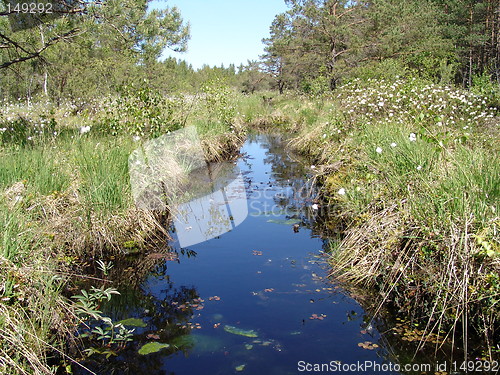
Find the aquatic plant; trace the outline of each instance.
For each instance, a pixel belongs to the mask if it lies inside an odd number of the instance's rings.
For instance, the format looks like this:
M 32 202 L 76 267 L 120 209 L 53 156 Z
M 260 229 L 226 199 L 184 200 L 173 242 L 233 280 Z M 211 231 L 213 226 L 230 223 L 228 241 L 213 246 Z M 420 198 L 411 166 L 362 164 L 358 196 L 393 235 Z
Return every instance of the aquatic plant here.
M 141 355 L 146 355 L 158 352 L 163 349 L 171 347 L 170 346 L 170 345 L 165 343 L 155 342 L 149 342 L 151 343 L 144 344 L 137 352 Z
M 225 331 L 233 334 L 248 337 L 258 337 L 258 333 L 256 331 L 252 330 L 246 330 L 233 326 L 229 325 L 225 325 L 224 328 Z

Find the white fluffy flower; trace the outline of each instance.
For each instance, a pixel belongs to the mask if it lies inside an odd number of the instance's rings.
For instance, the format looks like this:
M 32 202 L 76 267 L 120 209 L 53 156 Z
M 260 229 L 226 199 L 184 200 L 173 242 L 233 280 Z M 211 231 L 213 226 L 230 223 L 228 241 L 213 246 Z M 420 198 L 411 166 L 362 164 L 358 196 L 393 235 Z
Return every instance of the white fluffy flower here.
M 409 138 L 410 141 L 412 142 L 416 141 L 416 134 L 414 133 L 410 133 Z
M 377 147 L 376 150 L 377 153 L 381 154 L 383 150 L 382 149 L 381 147 Z
M 393 148 L 397 146 L 398 145 L 394 142 L 389 145 Z
M 80 128 L 80 134 L 84 134 L 90 131 L 90 126 L 84 126 Z
M 340 188 L 338 191 L 338 194 L 341 195 L 345 195 L 346 193 L 345 189 L 344 188 Z

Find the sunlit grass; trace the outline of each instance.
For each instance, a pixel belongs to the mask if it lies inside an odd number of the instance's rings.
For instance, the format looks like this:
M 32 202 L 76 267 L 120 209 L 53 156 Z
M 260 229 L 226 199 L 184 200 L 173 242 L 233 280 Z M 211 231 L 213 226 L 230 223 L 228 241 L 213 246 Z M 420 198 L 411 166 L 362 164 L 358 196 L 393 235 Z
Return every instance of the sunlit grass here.
M 499 137 L 499 122 L 494 118 L 497 109 L 487 107 L 488 99 L 453 88 L 408 82 L 355 82 L 342 88 L 337 96 L 338 109 L 331 112 L 333 118 L 326 119 L 324 114 L 315 114 L 303 123 L 317 119 L 315 124 L 303 127 L 292 143 L 296 147 L 315 157 L 327 192 L 329 204 L 347 225 L 344 239 L 332 249 L 332 273 L 341 280 L 377 289 L 383 296 L 381 303 L 389 299 L 397 301 L 397 307 L 415 319 L 424 319 L 427 333 L 445 328 L 447 335 L 466 347 L 470 336 L 481 335 L 487 344 L 483 355 L 491 359 L 495 329 L 499 316 L 498 301 L 499 281 L 489 276 L 499 271 L 500 239 L 498 235 L 500 191 L 500 167 L 497 145 L 490 141 Z M 408 298 L 408 284 L 417 290 Z M 468 330 L 462 329 L 462 323 L 470 325 Z

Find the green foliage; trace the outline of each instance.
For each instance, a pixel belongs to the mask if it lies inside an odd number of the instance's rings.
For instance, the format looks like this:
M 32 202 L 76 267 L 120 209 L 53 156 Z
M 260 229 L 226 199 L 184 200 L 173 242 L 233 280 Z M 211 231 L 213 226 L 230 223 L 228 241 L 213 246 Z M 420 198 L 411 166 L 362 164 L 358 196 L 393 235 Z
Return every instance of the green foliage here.
M 480 126 L 496 114 L 497 109 L 489 106 L 486 98 L 464 90 L 460 90 L 445 86 L 430 84 L 425 81 L 413 78 L 408 80 L 398 79 L 394 81 L 376 80 L 363 81 L 356 79 L 345 85 L 338 92 L 337 97 L 341 102 L 352 122 L 363 121 L 369 124 L 378 121 L 397 121 L 414 123 L 422 129 L 422 134 L 426 133 L 425 129 L 430 126 L 433 130 L 428 136 L 441 138 L 437 141 L 450 141 L 459 142 L 466 139 L 470 134 L 469 130 L 475 126 Z
M 311 91 L 311 83 L 320 76 L 329 80 L 329 87 L 333 88 L 344 79 L 353 77 L 393 79 L 410 74 L 440 84 L 459 83 L 470 87 L 473 74 L 489 73 L 491 81 L 498 81 L 499 73 L 498 37 L 500 30 L 495 25 L 500 5 L 492 0 L 482 2 L 434 0 L 381 0 L 371 1 L 368 6 L 364 1 L 306 0 L 289 0 L 289 11 L 276 16 L 270 28 L 270 38 L 264 39 L 266 53 L 263 57 L 266 70 L 276 81 L 275 88 L 282 92 L 284 88 Z
M 129 319 L 125 319 L 118 322 L 118 324 L 122 324 L 124 326 L 140 327 L 143 328 L 147 327 L 147 325 L 142 319 L 136 318 L 127 318 Z
M 32 29 L 11 32 L 6 15 L 0 15 L 0 42 L 4 48 L 0 48 L 0 66 L 5 73 L 0 79 L 3 96 L 27 97 L 29 101 L 35 94 L 47 95 L 60 100 L 67 94 L 76 97 L 88 97 L 87 91 L 97 95 L 112 92 L 122 83 L 126 83 L 137 70 L 138 63 L 146 68 L 155 63 L 165 48 L 181 51 L 185 50 L 189 36 L 189 26 L 185 25 L 177 8 L 149 9 L 150 0 L 107 0 L 103 2 L 93 1 L 78 4 L 75 11 L 70 11 L 55 19 L 47 20 L 37 27 L 35 34 Z M 3 0 L 0 4 L 0 10 L 5 9 L 7 2 Z M 16 66 L 17 70 L 7 71 L 10 64 Z
M 176 130 L 180 128 L 182 124 L 182 118 L 175 117 L 179 115 L 179 108 L 182 104 L 181 99 L 168 98 L 157 91 L 146 86 L 140 88 L 136 88 L 132 86 L 125 86 L 122 91 L 119 97 L 108 100 L 104 107 L 105 116 L 97 120 L 96 128 L 102 132 L 109 132 L 113 135 L 126 134 L 139 137 L 150 138 L 155 138 L 170 131 Z
M 489 105 L 494 106 L 500 107 L 500 85 L 496 82 L 492 81 L 490 76 L 484 72 L 482 75 L 474 75 L 472 81 L 473 85 L 471 86 L 470 91 L 479 96 L 485 97 Z
M 121 293 L 112 288 L 99 288 L 91 287 L 90 291 L 82 290 L 80 295 L 71 296 L 78 301 L 74 305 L 76 314 L 82 319 L 82 328 L 79 337 L 89 339 L 89 345 L 93 345 L 85 350 L 88 356 L 95 354 L 105 354 L 107 358 L 111 355 L 116 355 L 116 351 L 126 343 L 132 340 L 134 329 L 128 330 L 120 323 L 114 323 L 110 318 L 103 316 L 99 308 L 102 301 L 111 299 L 112 295 L 117 295 Z M 92 321 L 91 328 L 86 322 Z M 112 345 L 116 349 L 111 349 Z
M 235 111 L 234 105 L 232 102 L 232 98 L 231 91 L 227 85 L 219 78 L 215 78 L 206 82 L 202 89 L 204 96 L 205 103 L 208 113 L 210 122 L 218 123 L 224 126 L 230 126 L 233 122 Z
M 54 150 L 49 146 L 30 150 L 22 149 L 5 149 L 0 156 L 0 188 L 7 189 L 17 183 L 24 181 L 23 189 L 26 189 L 34 196 L 39 194 L 43 195 L 63 191 L 69 186 L 70 178 L 64 169 L 62 171 L 53 156 Z M 23 199 L 28 199 L 27 194 L 18 194 Z
M 302 82 L 302 91 L 314 97 L 321 97 L 330 93 L 330 81 L 326 75 L 320 75 L 314 78 L 307 79 Z
M 380 61 L 372 61 L 362 65 L 359 67 L 352 70 L 351 75 L 354 78 L 363 81 L 367 81 L 372 79 L 377 80 L 382 80 L 395 81 L 400 78 L 406 78 L 411 75 L 410 71 L 403 61 L 393 58 L 387 58 Z
M 342 240 L 337 243 L 333 252 L 332 265 L 336 276 L 342 280 L 376 288 L 400 309 L 416 319 L 423 319 L 432 327 L 445 327 L 452 332 L 461 321 L 481 332 L 487 340 L 492 336 L 500 316 L 497 308 L 499 284 L 495 277 L 500 247 L 498 239 L 498 217 L 500 197 L 498 146 L 492 139 L 498 139 L 497 109 L 489 107 L 488 98 L 468 91 L 432 84 L 425 80 L 412 78 L 391 80 L 354 80 L 338 89 L 336 99 L 337 111 L 324 104 L 313 125 L 301 126 L 299 133 L 292 143 L 301 150 L 313 154 L 317 159 L 316 166 L 332 167 L 333 172 L 324 176 L 324 186 L 328 194 L 329 205 L 340 219 L 349 224 Z M 300 111 L 310 111 L 315 107 L 305 100 Z M 409 290 L 408 284 L 417 285 L 417 291 Z
M 8 144 L 25 146 L 34 144 L 36 142 L 43 142 L 48 140 L 56 135 L 56 127 L 57 123 L 52 114 L 45 111 L 40 114 L 35 118 L 31 117 L 31 111 L 27 113 L 19 113 L 16 106 L 12 105 L 4 107 L 0 114 L 0 144 Z
M 237 79 L 243 93 L 252 94 L 257 91 L 263 91 L 269 89 L 269 78 L 261 69 L 259 62 L 255 61 L 248 61 L 248 64 L 245 66 L 241 65 L 239 68 L 239 73 Z
M 104 276 L 108 276 L 109 272 L 114 266 L 112 262 L 111 261 L 107 262 L 105 262 L 102 260 L 97 260 L 97 268 L 102 271 Z

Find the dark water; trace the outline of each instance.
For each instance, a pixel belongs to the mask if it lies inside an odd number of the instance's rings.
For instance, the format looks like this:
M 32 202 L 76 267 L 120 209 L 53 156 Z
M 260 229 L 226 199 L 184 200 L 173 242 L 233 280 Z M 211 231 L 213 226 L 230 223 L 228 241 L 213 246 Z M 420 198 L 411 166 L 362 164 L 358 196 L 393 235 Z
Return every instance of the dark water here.
M 328 238 L 322 238 L 316 218 L 319 212 L 312 208 L 315 197 L 314 188 L 307 183 L 312 166 L 289 155 L 278 137 L 255 136 L 245 143 L 238 164 L 244 177 L 248 199 L 248 218 L 233 230 L 218 237 L 185 249 L 177 249 L 179 261 L 149 260 L 122 272 L 123 280 L 137 278 L 142 281 L 138 287 L 128 286 L 125 281 L 120 289 L 121 294 L 103 311 L 116 320 L 136 317 L 146 323 L 146 327 L 135 327 L 134 340 L 116 356 L 102 362 L 92 358 L 84 364 L 98 374 L 284 374 L 346 372 L 346 365 L 355 366 L 359 363 L 374 366 L 386 365 L 377 370 L 351 367 L 353 373 L 373 373 L 398 374 L 389 368 L 391 355 L 381 336 L 361 306 L 327 278 L 328 270 L 325 260 Z M 169 347 L 156 353 L 141 356 L 137 351 L 148 342 L 168 343 Z M 293 224 L 298 224 L 298 232 L 294 231 Z

